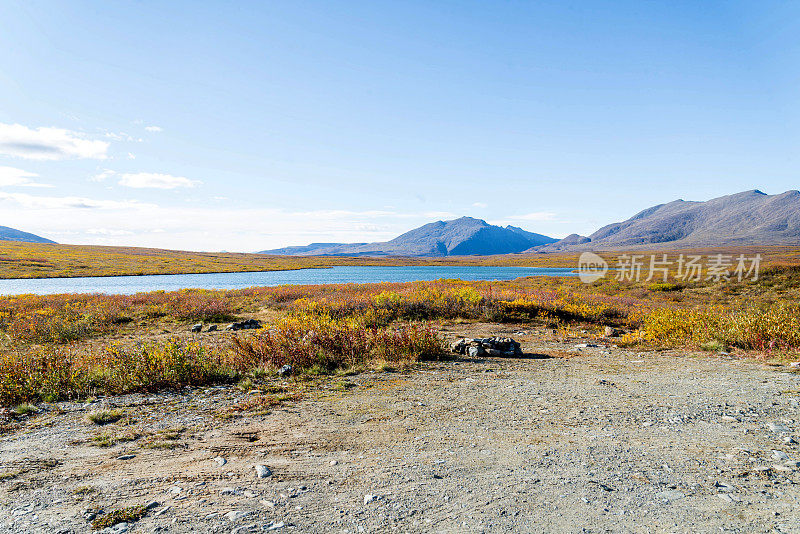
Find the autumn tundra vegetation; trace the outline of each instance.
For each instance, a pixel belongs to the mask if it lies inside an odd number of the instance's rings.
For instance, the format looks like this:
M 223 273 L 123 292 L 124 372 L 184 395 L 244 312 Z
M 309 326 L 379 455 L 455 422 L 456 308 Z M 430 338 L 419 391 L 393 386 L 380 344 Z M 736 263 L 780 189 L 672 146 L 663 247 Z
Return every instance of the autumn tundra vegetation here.
M 793 357 L 800 348 L 800 265 L 774 262 L 764 267 L 757 280 L 678 282 L 617 281 L 611 276 L 586 285 L 575 278 L 533 277 L 501 282 L 468 282 L 452 280 L 429 282 L 262 287 L 227 291 L 189 290 L 128 295 L 70 294 L 43 296 L 25 295 L 0 297 L 0 330 L 4 334 L 0 372 L 0 400 L 6 407 L 32 402 L 87 398 L 95 395 L 153 391 L 217 383 L 255 382 L 288 364 L 300 378 L 370 369 L 403 369 L 423 360 L 451 357 L 439 329 L 443 322 L 484 322 L 538 325 L 566 336 L 577 328 L 600 336 L 609 325 L 625 332 L 613 342 L 621 346 L 674 347 L 723 351 L 740 350 L 761 358 L 776 359 Z M 252 316 L 262 317 L 262 329 L 226 332 L 223 323 Z M 197 322 L 222 325 L 220 332 L 198 335 L 188 334 L 189 326 Z

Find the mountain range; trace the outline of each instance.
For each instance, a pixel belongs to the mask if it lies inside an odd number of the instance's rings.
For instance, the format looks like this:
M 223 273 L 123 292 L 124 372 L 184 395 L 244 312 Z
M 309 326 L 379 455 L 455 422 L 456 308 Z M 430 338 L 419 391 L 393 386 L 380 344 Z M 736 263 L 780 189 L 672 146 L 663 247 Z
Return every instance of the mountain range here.
M 439 221 L 427 224 L 403 234 L 387 242 L 345 244 L 341 243 L 313 243 L 307 246 L 288 247 L 264 251 L 263 254 L 288 255 L 387 256 L 431 256 L 482 255 L 517 253 L 539 246 L 554 243 L 556 239 L 511 226 L 502 227 L 489 224 L 483 220 L 470 217 L 462 217 L 451 221 Z
M 679 248 L 760 245 L 800 245 L 800 192 L 792 190 L 776 195 L 768 195 L 758 190 L 751 190 L 702 202 L 679 200 L 654 206 L 642 211 L 625 221 L 606 225 L 587 237 L 573 234 L 555 243 L 536 247 L 531 251 L 542 252 L 633 249 L 642 248 Z
M 680 248 L 755 245 L 800 245 L 800 192 L 793 190 L 777 195 L 768 195 L 758 190 L 752 190 L 704 201 L 677 200 L 649 208 L 624 221 L 606 225 L 587 237 L 574 234 L 559 240 L 511 226 L 496 226 L 479 219 L 464 217 L 450 221 L 437 221 L 407 232 L 387 242 L 371 243 L 321 243 L 263 251 L 261 253 L 278 255 L 415 256 L 488 255 L 526 252 L 537 253 L 648 248 Z
M 588 250 L 614 250 L 648 248 L 687 248 L 762 245 L 800 245 L 800 192 L 792 190 L 776 195 L 768 195 L 758 190 L 752 190 L 703 201 L 677 200 L 645 209 L 627 220 L 606 225 L 588 236 L 573 234 L 560 240 L 513 226 L 497 226 L 480 219 L 465 217 L 449 221 L 433 222 L 407 232 L 389 241 L 370 243 L 318 243 L 261 251 L 261 254 L 312 256 L 425 256 L 434 257 L 528 253 L 572 252 Z M 39 243 L 56 243 L 51 240 L 12 228 L 0 226 L 0 240 Z
M 0 226 L 0 241 L 16 241 L 36 243 L 46 243 L 55 244 L 55 241 L 50 240 L 31 233 L 24 232 L 10 227 Z

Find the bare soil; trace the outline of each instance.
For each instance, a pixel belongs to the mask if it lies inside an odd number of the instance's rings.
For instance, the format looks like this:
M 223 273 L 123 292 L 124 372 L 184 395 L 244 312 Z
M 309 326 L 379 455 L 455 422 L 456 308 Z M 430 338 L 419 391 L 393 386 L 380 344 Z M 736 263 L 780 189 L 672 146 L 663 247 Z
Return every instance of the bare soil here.
M 465 360 L 421 364 L 410 372 L 365 373 L 306 382 L 287 379 L 283 385 L 302 397 L 272 406 L 252 400 L 277 396 L 261 384 L 261 393 L 228 386 L 44 405 L 37 414 L 5 421 L 6 434 L 0 440 L 0 532 L 90 532 L 92 514 L 156 502 L 140 520 L 115 527 L 114 532 L 298 532 L 799 532 L 800 472 L 796 429 L 800 415 L 800 376 L 781 366 L 769 366 L 749 359 L 680 351 L 639 352 L 612 347 L 613 340 L 557 339 L 548 330 L 519 330 L 508 325 L 466 324 L 446 327 L 450 336 L 510 335 L 521 342 L 528 358 Z M 121 409 L 121 420 L 100 427 L 88 421 L 89 412 Z M 255 465 L 267 465 L 273 475 L 257 479 Z

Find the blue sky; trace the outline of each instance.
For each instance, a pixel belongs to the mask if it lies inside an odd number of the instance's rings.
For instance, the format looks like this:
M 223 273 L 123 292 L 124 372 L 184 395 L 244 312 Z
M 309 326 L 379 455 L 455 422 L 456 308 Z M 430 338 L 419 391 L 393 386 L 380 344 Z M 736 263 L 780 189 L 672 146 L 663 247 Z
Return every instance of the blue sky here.
M 11 0 L 0 6 L 0 223 L 69 243 L 118 244 L 202 250 L 250 251 L 315 241 L 379 241 L 429 221 L 469 215 L 558 237 L 574 232 L 586 234 L 652 205 L 680 198 L 703 200 L 756 187 L 770 194 L 798 188 L 798 149 L 800 138 L 800 6 L 789 2 L 267 2 L 103 2 Z

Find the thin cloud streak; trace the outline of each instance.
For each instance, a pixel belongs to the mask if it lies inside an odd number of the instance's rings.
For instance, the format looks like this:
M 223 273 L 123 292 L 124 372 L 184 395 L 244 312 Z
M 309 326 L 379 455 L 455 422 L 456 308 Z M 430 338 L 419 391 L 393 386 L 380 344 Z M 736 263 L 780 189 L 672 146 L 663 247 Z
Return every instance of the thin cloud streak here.
M 6 166 L 0 166 L 0 187 L 22 186 L 27 187 L 53 187 L 53 185 L 36 182 L 30 179 L 40 176 L 38 174 L 26 171 L 22 169 Z
M 106 159 L 110 142 L 86 139 L 82 133 L 60 128 L 48 127 L 30 128 L 20 124 L 12 124 L 0 123 L 0 154 L 24 159 L 37 160 L 88 159 Z
M 176 176 L 160 173 L 124 173 L 121 177 L 118 183 L 123 186 L 133 188 L 171 189 L 182 188 L 191 188 L 202 183 L 180 176 Z

